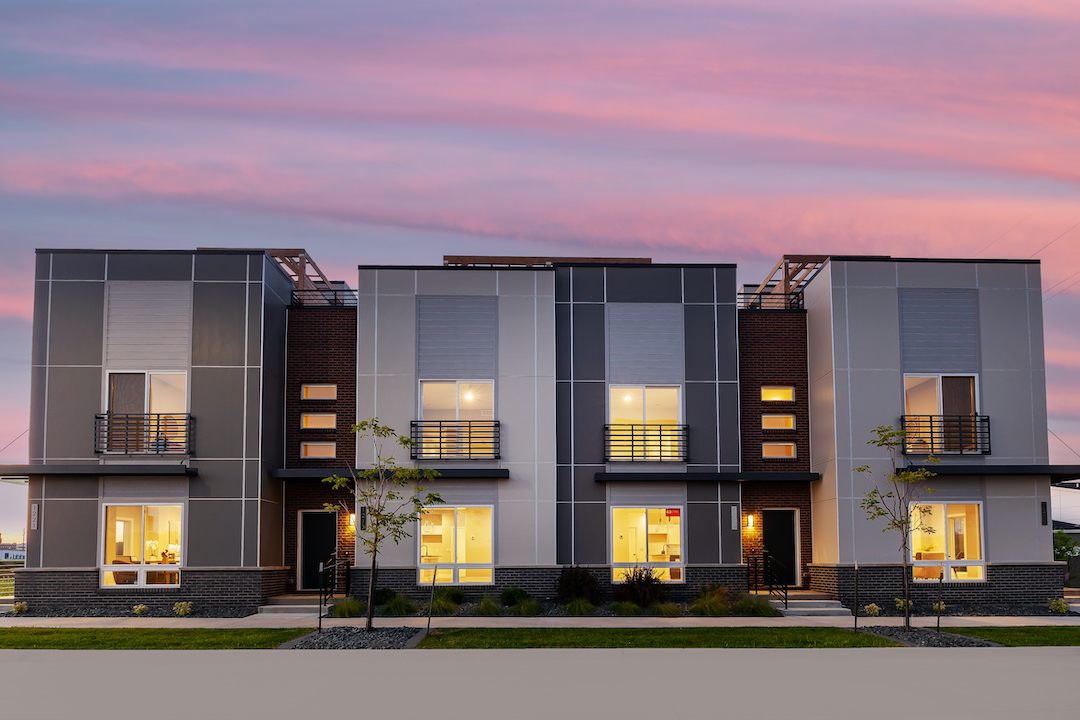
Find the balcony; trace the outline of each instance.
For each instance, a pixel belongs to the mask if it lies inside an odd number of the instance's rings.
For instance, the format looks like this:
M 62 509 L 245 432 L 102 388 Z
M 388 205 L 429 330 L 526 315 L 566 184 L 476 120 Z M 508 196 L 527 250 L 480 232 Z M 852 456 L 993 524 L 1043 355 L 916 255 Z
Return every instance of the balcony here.
M 971 415 L 961 416 L 911 415 L 901 416 L 901 429 L 906 433 L 903 453 L 920 455 L 967 454 L 987 455 L 991 452 L 989 416 Z
M 798 310 L 803 308 L 803 302 L 802 293 L 786 293 L 765 292 L 761 293 L 737 293 L 737 308 L 744 310 Z
M 500 421 L 412 421 L 411 426 L 411 438 L 414 444 L 411 450 L 411 459 L 494 460 L 500 459 Z
M 687 455 L 687 425 L 649 424 L 615 424 L 605 426 L 605 462 L 639 461 L 644 462 L 685 462 Z
M 95 416 L 94 453 L 99 454 L 136 455 L 189 455 L 192 451 L 192 435 L 194 418 L 186 414 L 100 414 Z

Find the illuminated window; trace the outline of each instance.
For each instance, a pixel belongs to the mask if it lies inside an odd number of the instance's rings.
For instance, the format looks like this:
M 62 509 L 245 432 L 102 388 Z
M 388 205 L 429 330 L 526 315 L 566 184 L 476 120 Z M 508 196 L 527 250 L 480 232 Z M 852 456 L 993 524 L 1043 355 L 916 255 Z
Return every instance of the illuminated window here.
M 937 581 L 942 573 L 946 581 L 981 581 L 985 579 L 985 561 L 982 551 L 981 518 L 981 503 L 921 503 L 912 508 L 911 555 L 913 566 L 913 578 L 917 581 Z
M 186 374 L 169 372 L 124 372 L 108 374 L 108 413 L 99 429 L 102 451 L 110 453 L 139 454 L 188 453 L 187 382 Z
M 607 457 L 612 461 L 635 460 L 685 460 L 685 430 L 680 424 L 680 388 L 676 386 L 611 386 L 609 390 L 609 419 Z
M 796 456 L 796 450 L 794 442 L 768 442 L 762 444 L 762 457 L 765 459 L 794 459 Z
M 650 567 L 656 577 L 664 581 L 683 582 L 683 569 L 681 508 L 675 507 L 629 508 L 612 508 L 612 554 L 613 580 L 617 582 L 624 580 L 627 571 L 634 567 Z
M 904 410 L 905 452 L 913 454 L 950 453 L 980 453 L 989 451 L 989 438 L 978 418 L 978 405 L 976 376 L 968 375 L 905 374 L 904 379 Z
M 792 402 L 795 398 L 795 391 L 793 386 L 763 386 L 761 389 L 761 400 L 764 402 Z
M 336 442 L 301 442 L 301 458 L 320 459 L 332 459 L 336 457 Z
M 301 413 L 301 428 L 306 429 L 332 429 L 336 427 L 336 413 Z
M 336 400 L 336 384 L 303 384 L 301 390 L 301 398 L 305 400 Z
M 795 416 L 791 414 L 764 414 L 762 417 L 761 428 L 764 430 L 791 430 L 795 428 Z
M 476 584 L 493 582 L 493 527 L 491 507 L 439 507 L 424 509 L 420 520 L 419 583 L 432 583 L 433 573 L 437 573 L 436 583 Z
M 420 420 L 416 425 L 414 440 L 417 444 L 414 453 L 416 458 L 494 458 L 498 456 L 498 428 L 494 418 L 494 381 L 420 381 Z
M 104 509 L 104 531 L 102 559 L 102 586 L 127 586 L 178 585 L 183 555 L 182 532 L 182 505 L 107 505 Z

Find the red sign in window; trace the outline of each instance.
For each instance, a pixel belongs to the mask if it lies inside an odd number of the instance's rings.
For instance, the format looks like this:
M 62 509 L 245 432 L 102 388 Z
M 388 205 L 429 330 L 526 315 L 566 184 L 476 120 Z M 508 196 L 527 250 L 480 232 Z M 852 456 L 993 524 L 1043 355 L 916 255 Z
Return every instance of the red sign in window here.
M 668 508 L 664 510 L 667 517 L 679 517 L 681 513 L 681 508 Z

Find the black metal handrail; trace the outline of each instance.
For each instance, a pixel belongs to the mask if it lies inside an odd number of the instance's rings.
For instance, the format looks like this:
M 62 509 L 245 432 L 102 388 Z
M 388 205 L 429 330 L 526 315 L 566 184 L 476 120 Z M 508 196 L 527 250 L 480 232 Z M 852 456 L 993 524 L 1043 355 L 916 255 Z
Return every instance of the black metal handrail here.
M 605 436 L 605 461 L 610 462 L 633 461 L 675 462 L 685 462 L 687 455 L 687 425 L 665 424 L 613 424 L 604 426 Z
M 194 417 L 187 414 L 97 414 L 95 418 L 94 454 L 192 454 Z
M 471 460 L 500 459 L 501 430 L 499 421 L 411 421 L 411 438 L 414 444 L 411 450 L 411 459 L 460 459 Z
M 748 293 L 737 293 L 737 309 L 760 310 L 795 310 L 803 308 L 803 300 L 802 293 Z
M 905 433 L 903 454 L 991 454 L 990 429 L 990 420 L 989 416 L 969 415 L 903 415 L 901 419 L 901 428 Z
M 784 608 L 788 609 L 788 584 L 782 580 L 790 576 L 791 572 L 787 565 L 764 550 L 762 557 L 764 582 L 770 595 L 783 602 Z
M 349 289 L 316 289 L 294 290 L 292 296 L 292 304 L 307 307 L 356 307 L 358 303 L 357 291 Z

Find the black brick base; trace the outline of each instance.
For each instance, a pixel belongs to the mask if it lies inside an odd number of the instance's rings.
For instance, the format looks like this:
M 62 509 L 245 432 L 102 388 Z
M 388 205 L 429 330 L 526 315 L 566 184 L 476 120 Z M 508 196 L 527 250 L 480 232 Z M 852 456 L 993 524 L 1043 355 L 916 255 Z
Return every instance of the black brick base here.
M 268 597 L 285 593 L 288 568 L 232 569 L 181 569 L 181 586 L 165 588 L 103 588 L 99 586 L 100 571 L 96 569 L 78 570 L 18 569 L 15 573 L 15 600 L 27 602 L 29 614 L 102 612 L 107 613 L 129 613 L 134 605 L 146 604 L 153 614 L 169 614 L 176 602 L 191 602 L 194 610 L 203 615 L 213 615 L 215 610 L 253 614 Z

